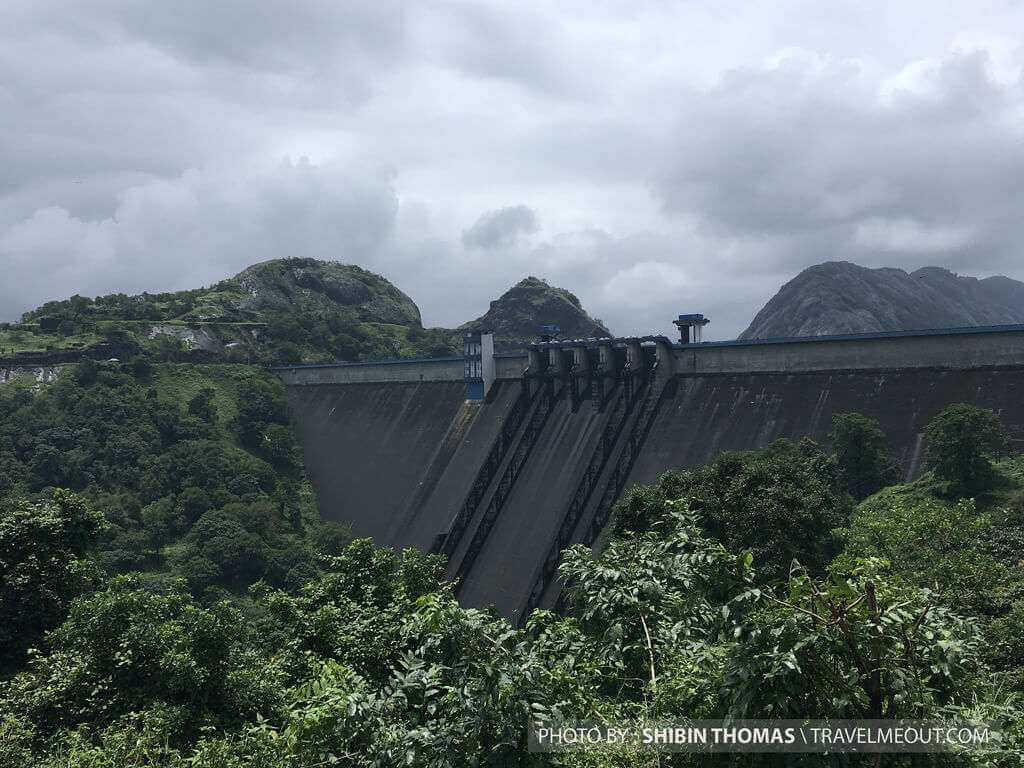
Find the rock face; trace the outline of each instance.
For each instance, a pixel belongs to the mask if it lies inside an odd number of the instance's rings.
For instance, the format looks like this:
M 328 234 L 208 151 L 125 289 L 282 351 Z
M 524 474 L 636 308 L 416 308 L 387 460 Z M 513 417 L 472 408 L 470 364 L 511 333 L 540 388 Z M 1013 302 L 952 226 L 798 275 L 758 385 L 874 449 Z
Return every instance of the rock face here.
M 280 259 L 254 264 L 229 281 L 239 284 L 246 295 L 238 304 L 241 311 L 283 311 L 299 313 L 315 313 L 344 306 L 356 310 L 361 321 L 419 326 L 421 322 L 420 312 L 413 300 L 385 279 L 358 266 L 312 259 Z
M 578 298 L 567 290 L 552 286 L 544 280 L 531 276 L 518 283 L 499 298 L 491 302 L 488 312 L 481 317 L 465 324 L 458 329 L 477 331 L 491 330 L 495 333 L 496 345 L 500 350 L 520 347 L 537 339 L 539 326 L 543 324 L 556 324 L 561 328 L 561 338 L 584 338 L 610 336 L 610 332 L 602 322 L 591 317 L 583 308 Z
M 896 268 L 869 269 L 847 262 L 829 262 L 806 269 L 785 285 L 757 314 L 748 328 L 740 335 L 741 339 L 769 338 L 1024 323 L 1024 283 L 1000 276 L 979 279 L 961 276 L 942 268 L 926 267 L 910 273 Z
M 56 380 L 63 370 L 61 366 L 15 367 L 5 367 L 0 367 L 0 385 L 12 382 L 19 378 L 26 380 L 35 380 L 35 388 Z

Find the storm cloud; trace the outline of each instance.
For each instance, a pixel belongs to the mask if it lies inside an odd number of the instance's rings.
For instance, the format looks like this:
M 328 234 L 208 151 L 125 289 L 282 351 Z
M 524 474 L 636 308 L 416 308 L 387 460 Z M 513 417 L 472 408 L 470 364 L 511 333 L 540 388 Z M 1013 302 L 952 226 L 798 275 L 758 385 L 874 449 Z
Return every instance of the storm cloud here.
M 783 0 L 772 4 L 380 2 L 181 2 L 11 0 L 0 9 L 0 319 L 12 319 L 42 301 L 80 293 L 178 289 L 211 283 L 259 260 L 290 255 L 340 259 L 384 274 L 417 300 L 428 324 L 454 325 L 484 312 L 490 300 L 528 273 L 569 288 L 616 332 L 670 331 L 669 319 L 682 311 L 701 311 L 711 317 L 710 337 L 734 336 L 781 283 L 809 264 L 831 259 L 912 268 L 931 263 L 978 276 L 1000 273 L 1024 279 L 1018 194 L 1024 179 L 1024 49 L 1005 31 L 1024 28 L 1024 10 L 1011 4 L 953 2 L 939 15 L 924 3 L 817 3 Z

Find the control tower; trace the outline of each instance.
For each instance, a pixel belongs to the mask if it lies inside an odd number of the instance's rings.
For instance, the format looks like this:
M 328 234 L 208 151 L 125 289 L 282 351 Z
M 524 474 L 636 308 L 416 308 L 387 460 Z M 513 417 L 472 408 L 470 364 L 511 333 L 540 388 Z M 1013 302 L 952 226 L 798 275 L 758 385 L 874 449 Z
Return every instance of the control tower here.
M 682 314 L 672 323 L 679 328 L 680 334 L 680 343 L 684 345 L 701 342 L 702 328 L 710 322 L 703 314 L 697 313 L 695 314 Z

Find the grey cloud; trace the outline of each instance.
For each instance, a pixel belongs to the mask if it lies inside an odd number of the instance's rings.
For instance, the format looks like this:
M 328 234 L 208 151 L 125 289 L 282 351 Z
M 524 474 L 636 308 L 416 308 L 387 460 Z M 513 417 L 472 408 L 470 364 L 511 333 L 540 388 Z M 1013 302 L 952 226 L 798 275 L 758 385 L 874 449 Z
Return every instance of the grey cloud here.
M 0 282 L 0 306 L 8 319 L 46 300 L 73 294 L 175 290 L 209 284 L 257 261 L 287 256 L 306 256 L 360 263 L 371 261 L 392 235 L 398 202 L 389 178 L 373 178 L 363 171 L 329 166 L 320 168 L 302 160 L 264 171 L 210 173 L 192 170 L 174 179 L 151 181 L 125 189 L 111 217 L 91 220 L 77 218 L 62 207 L 43 207 L 0 233 L 0 264 L 18 279 Z
M 916 3 L 821 4 L 787 0 L 769 6 L 723 4 L 479 2 L 436 0 L 414 4 L 293 0 L 160 3 L 130 0 L 9 0 L 0 6 L 0 318 L 8 319 L 38 301 L 69 294 L 186 287 L 218 279 L 262 257 L 309 255 L 353 261 L 388 276 L 421 304 L 426 323 L 453 325 L 485 312 L 489 300 L 529 273 L 571 289 L 616 331 L 672 330 L 668 319 L 690 308 L 712 316 L 711 336 L 735 334 L 781 283 L 809 264 L 835 258 L 910 268 L 933 263 L 976 274 L 1003 272 L 1022 278 L 1018 200 L 1024 160 L 1018 125 L 1024 108 L 1019 41 L 1006 36 L 1022 24 L 1022 9 L 954 1 L 941 16 Z M 872 35 L 883 12 L 894 34 Z M 544 232 L 540 234 L 533 208 L 543 212 Z M 534 208 L 499 206 L 524 199 Z
M 776 254 L 761 265 L 771 270 L 839 257 L 867 263 L 911 265 L 937 263 L 963 269 L 1016 267 L 1023 231 L 1013 190 L 1024 176 L 1024 150 L 1014 118 L 1024 107 L 1024 81 L 1000 83 L 993 79 L 985 53 L 955 53 L 882 90 L 851 65 L 798 60 L 772 69 L 733 72 L 719 87 L 688 105 L 687 130 L 671 145 L 675 160 L 657 185 L 668 212 L 695 218 L 704 228 L 723 238 L 774 243 Z
M 86 7 L 60 0 L 15 1 L 6 15 L 23 29 L 38 31 L 40 27 L 97 44 L 140 40 L 191 63 L 213 62 L 237 65 L 264 70 L 295 69 L 311 74 L 324 71 L 327 65 L 354 54 L 363 59 L 382 62 L 401 50 L 406 31 L 406 5 L 396 0 L 380 0 L 370 3 L 304 0 L 253 3 L 242 0 L 180 0 L 174 3 L 149 3 L 130 0 L 99 0 Z
M 539 228 L 536 212 L 528 206 L 518 205 L 490 211 L 484 214 L 470 227 L 462 233 L 462 242 L 468 248 L 488 249 L 505 248 L 514 245 L 521 236 L 535 233 Z
M 482 3 L 475 0 L 444 0 L 435 4 L 431 13 L 421 20 L 434 40 L 443 42 L 441 46 L 430 45 L 436 58 L 473 77 L 484 77 L 520 85 L 563 100 L 584 98 L 592 92 L 592 85 L 577 57 L 582 50 L 571 46 L 566 29 L 573 21 L 541 4 L 524 1 L 516 4 L 514 12 L 501 3 Z

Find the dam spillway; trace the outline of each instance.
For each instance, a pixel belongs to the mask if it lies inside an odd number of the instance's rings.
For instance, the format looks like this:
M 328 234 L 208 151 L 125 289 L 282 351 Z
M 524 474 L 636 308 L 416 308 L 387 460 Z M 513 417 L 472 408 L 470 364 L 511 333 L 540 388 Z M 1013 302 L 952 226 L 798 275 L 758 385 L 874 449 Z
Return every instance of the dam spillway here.
M 522 354 L 489 355 L 483 389 L 478 370 L 462 358 L 280 368 L 313 485 L 324 517 L 350 523 L 356 536 L 371 536 L 378 544 L 446 553 L 462 604 L 494 609 L 518 621 L 535 607 L 554 607 L 560 586 L 554 576 L 561 548 L 576 543 L 592 545 L 607 521 L 614 501 L 632 485 L 651 482 L 665 470 L 702 465 L 723 451 L 758 449 L 781 437 L 825 440 L 834 412 L 856 411 L 879 420 L 908 478 L 920 472 L 923 430 L 928 421 L 949 403 L 968 402 L 995 410 L 1015 445 L 1024 444 L 1024 325 L 743 342 L 675 344 L 661 336 L 538 343 Z

